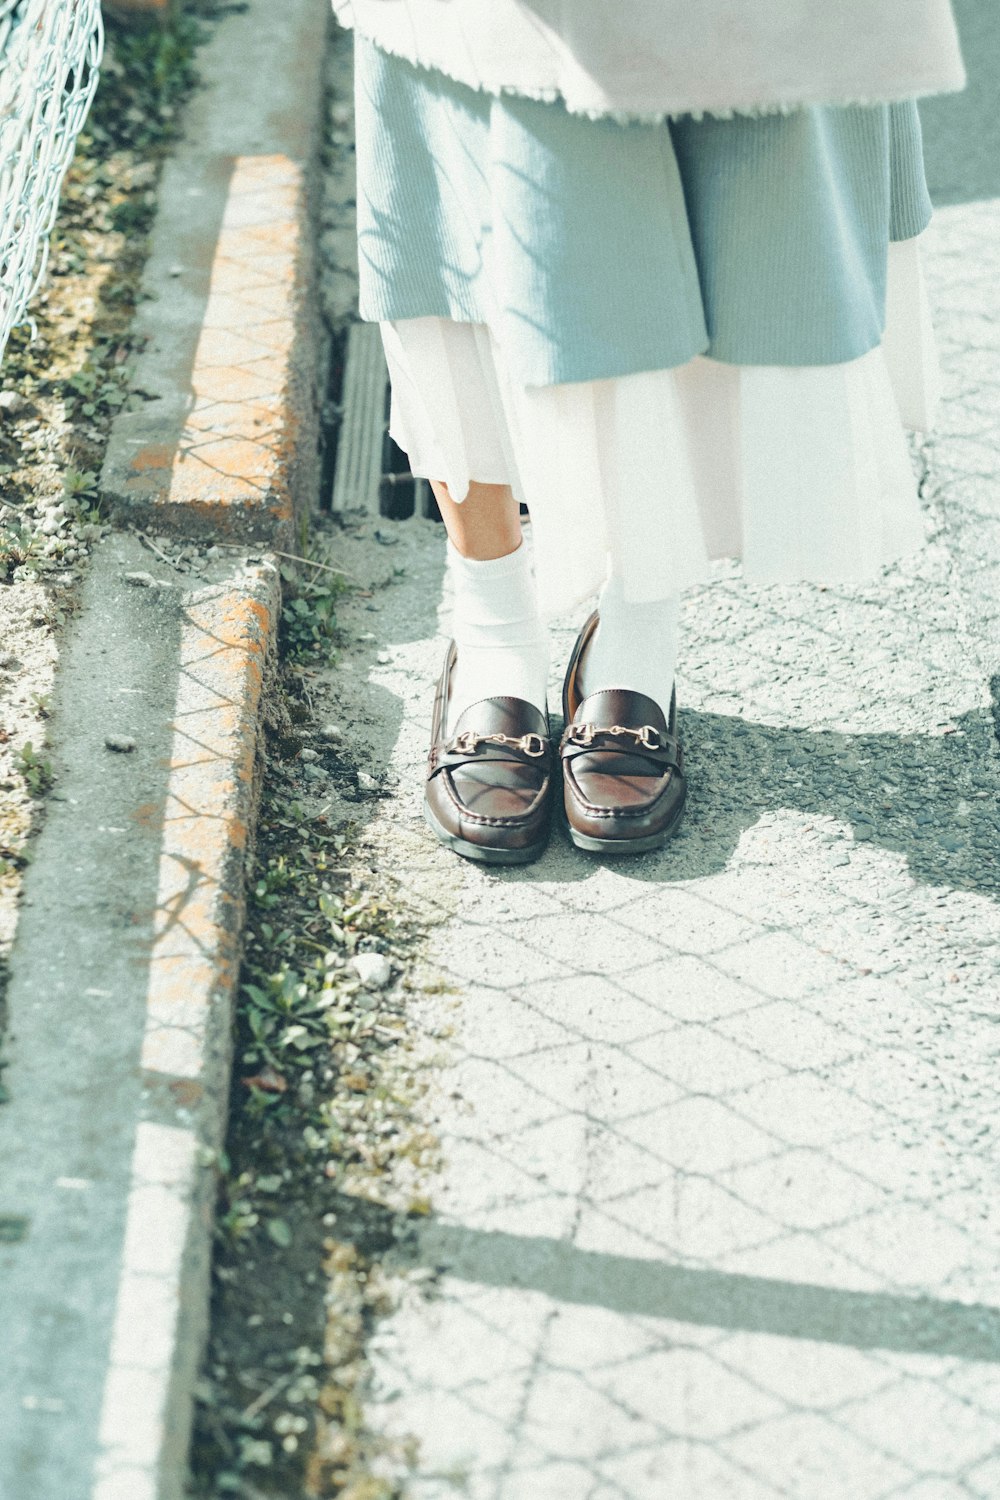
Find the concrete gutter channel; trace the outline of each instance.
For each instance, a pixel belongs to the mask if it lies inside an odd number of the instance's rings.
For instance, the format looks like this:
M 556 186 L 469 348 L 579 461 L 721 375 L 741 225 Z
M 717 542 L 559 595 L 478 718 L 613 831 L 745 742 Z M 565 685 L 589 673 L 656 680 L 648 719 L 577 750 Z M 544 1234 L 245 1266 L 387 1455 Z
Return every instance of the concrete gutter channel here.
M 28 875 L 12 963 L 5 1079 L 10 1098 L 0 1122 L 0 1350 L 0 1495 L 5 1500 L 181 1500 L 195 1380 L 207 1324 L 214 1179 L 209 1166 L 224 1134 L 246 865 L 256 813 L 258 708 L 275 649 L 280 597 L 277 567 L 260 546 L 290 550 L 319 491 L 319 320 L 314 301 L 313 222 L 328 15 L 326 0 L 251 1 L 222 19 L 199 61 L 204 86 L 190 105 L 184 138 L 164 170 L 139 322 L 148 339 L 134 379 L 146 402 L 116 421 L 102 477 L 103 491 L 122 521 L 154 532 L 158 553 L 124 529 L 97 549 L 61 660 L 50 742 L 58 780 Z M 215 544 L 198 577 L 171 564 L 193 540 Z M 135 742 L 131 751 L 108 748 L 107 737 Z

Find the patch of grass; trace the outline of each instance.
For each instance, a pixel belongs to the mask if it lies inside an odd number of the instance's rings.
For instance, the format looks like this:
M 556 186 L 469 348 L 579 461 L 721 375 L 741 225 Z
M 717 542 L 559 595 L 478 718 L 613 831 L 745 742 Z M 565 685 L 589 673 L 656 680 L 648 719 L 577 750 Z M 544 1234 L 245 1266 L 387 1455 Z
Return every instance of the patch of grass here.
M 304 556 L 295 563 L 283 562 L 281 569 L 284 598 L 281 626 L 283 648 L 289 660 L 303 662 L 324 654 L 327 658 L 336 639 L 338 603 L 350 586 L 347 581 L 329 568 Z
M 329 648 L 335 637 L 337 591 L 328 584 L 305 581 L 299 585 L 296 591 L 287 598 L 282 615 L 282 627 L 288 652 L 293 659 L 307 659 Z
M 178 133 L 182 106 L 196 83 L 196 52 L 215 6 L 189 0 L 163 25 L 135 28 L 108 16 L 106 51 L 96 96 L 62 187 L 59 211 L 51 237 L 47 278 L 30 310 L 33 323 L 13 330 L 3 359 L 3 383 L 22 399 L 0 426 L 0 581 L 10 582 L 22 566 L 37 571 L 80 558 L 95 538 L 89 530 L 101 519 L 97 502 L 97 482 L 111 421 L 127 400 L 133 342 L 132 324 L 161 163 Z M 62 499 L 86 504 L 67 505 L 71 520 L 55 534 L 41 532 L 44 507 Z
M 194 58 L 198 47 L 207 35 L 203 22 L 219 12 L 216 6 L 189 3 L 174 11 L 168 23 L 142 26 L 108 17 L 106 23 L 107 46 L 98 93 L 87 126 L 91 140 L 106 153 L 124 148 L 149 156 L 171 142 L 178 135 L 178 110 L 198 80 Z

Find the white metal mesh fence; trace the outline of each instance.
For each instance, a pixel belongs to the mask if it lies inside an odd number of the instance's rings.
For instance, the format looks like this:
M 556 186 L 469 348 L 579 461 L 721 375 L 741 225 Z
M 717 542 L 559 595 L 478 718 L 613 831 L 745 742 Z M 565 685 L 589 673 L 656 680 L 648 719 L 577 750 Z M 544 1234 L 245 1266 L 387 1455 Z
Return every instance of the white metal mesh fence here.
M 55 218 L 61 184 L 96 88 L 103 38 L 99 0 L 0 0 L 0 357 L 12 328 L 23 321 L 46 268 L 49 235 Z

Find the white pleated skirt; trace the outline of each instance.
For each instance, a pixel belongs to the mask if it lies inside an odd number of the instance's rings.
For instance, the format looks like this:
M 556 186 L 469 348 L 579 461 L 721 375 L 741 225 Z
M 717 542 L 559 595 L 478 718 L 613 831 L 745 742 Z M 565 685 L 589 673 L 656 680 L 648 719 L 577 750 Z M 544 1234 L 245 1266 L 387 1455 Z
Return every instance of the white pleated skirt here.
M 637 603 L 659 599 L 706 580 L 712 558 L 739 558 L 747 580 L 757 584 L 863 582 L 922 544 L 924 529 L 905 427 L 928 430 L 939 390 L 937 361 L 917 238 L 890 244 L 886 331 L 881 345 L 849 363 L 795 367 L 730 365 L 698 356 L 682 366 L 602 380 L 528 387 L 511 379 L 498 338 L 487 326 L 429 316 L 381 324 L 392 389 L 390 431 L 418 477 L 444 481 L 455 500 L 465 499 L 471 481 L 509 485 L 530 512 L 540 602 L 546 615 L 560 614 L 593 597 L 612 568 Z

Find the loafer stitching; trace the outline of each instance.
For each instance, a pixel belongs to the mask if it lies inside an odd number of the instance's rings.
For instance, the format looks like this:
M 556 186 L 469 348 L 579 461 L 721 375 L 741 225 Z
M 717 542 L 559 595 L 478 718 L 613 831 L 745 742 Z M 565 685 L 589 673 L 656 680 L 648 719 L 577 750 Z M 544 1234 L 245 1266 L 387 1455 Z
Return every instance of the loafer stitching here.
M 573 799 L 588 816 L 606 819 L 634 819 L 648 816 L 656 810 L 657 806 L 676 781 L 682 781 L 683 777 L 670 770 L 664 785 L 654 798 L 633 808 L 625 809 L 613 809 L 590 803 L 583 795 L 571 773 L 566 779 L 566 786 Z
M 543 811 L 541 804 L 551 789 L 551 776 L 547 777 L 525 812 L 508 818 L 490 817 L 472 812 L 460 799 L 452 783 L 450 773 L 447 769 L 441 778 L 445 790 L 459 816 L 469 822 L 485 827 L 519 829 L 528 823 L 539 811 Z

